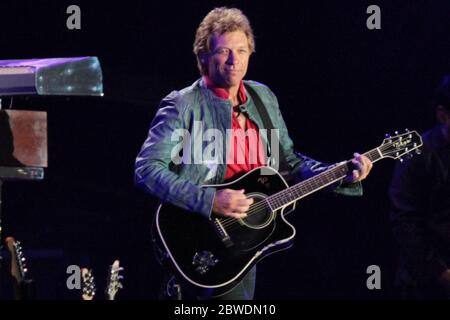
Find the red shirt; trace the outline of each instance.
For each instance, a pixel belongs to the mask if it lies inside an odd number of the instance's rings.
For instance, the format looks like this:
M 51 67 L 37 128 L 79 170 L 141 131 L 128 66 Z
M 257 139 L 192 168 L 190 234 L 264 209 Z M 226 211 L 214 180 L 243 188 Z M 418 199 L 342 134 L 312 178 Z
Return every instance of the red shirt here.
M 258 126 L 246 116 L 245 131 L 240 125 L 238 119 L 232 111 L 232 122 L 230 148 L 230 152 L 227 157 L 227 167 L 225 175 L 226 180 L 249 171 L 255 168 L 265 165 L 265 154 L 263 144 L 259 132 Z M 224 99 L 229 99 L 229 94 L 225 89 L 216 87 L 212 81 L 207 76 L 203 76 L 208 89 L 212 90 L 215 95 Z M 247 97 L 243 81 L 241 81 L 238 93 L 238 98 L 242 105 L 247 101 Z

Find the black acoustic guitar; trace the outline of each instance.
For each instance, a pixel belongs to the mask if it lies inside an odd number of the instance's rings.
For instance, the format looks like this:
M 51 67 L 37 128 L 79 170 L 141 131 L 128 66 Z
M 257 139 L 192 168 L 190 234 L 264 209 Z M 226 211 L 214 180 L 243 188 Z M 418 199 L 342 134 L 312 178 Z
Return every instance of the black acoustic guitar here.
M 243 219 L 217 217 L 213 215 L 209 220 L 198 214 L 186 211 L 169 204 L 163 204 L 159 207 L 155 216 L 156 239 L 164 250 L 174 268 L 186 281 L 199 288 L 207 290 L 214 289 L 214 295 L 221 295 L 232 289 L 258 261 L 270 254 L 290 247 L 297 231 L 285 218 L 286 213 L 293 211 L 298 200 L 307 196 L 346 177 L 351 167 L 351 161 L 344 161 L 315 176 L 289 187 L 281 175 L 275 170 L 269 167 L 257 168 L 233 181 L 217 185 L 207 185 L 203 187 L 227 188 L 239 190 L 245 188 L 247 197 L 255 199 L 247 213 L 247 217 Z M 386 138 L 380 146 L 363 154 L 373 162 L 386 158 L 400 158 L 414 150 L 418 153 L 422 143 L 421 136 L 415 131 L 407 132 Z

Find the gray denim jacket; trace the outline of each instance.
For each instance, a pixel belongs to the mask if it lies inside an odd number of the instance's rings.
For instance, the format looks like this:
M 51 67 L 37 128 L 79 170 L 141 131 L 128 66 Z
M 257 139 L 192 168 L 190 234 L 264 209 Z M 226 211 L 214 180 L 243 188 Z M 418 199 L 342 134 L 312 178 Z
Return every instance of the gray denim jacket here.
M 227 165 L 226 161 L 230 139 L 226 132 L 232 128 L 232 107 L 230 101 L 218 97 L 206 87 L 203 79 L 199 79 L 190 86 L 179 91 L 173 91 L 161 101 L 159 109 L 151 124 L 148 136 L 137 157 L 135 167 L 135 179 L 136 185 L 165 202 L 169 202 L 184 209 L 210 217 L 216 188 L 200 186 L 207 184 L 218 184 L 223 182 Z M 297 180 L 306 179 L 330 167 L 294 151 L 286 126 L 279 109 L 277 98 L 267 86 L 254 81 L 244 81 L 246 86 L 250 86 L 256 91 L 267 110 L 274 127 L 278 129 L 279 145 L 283 150 L 287 163 L 292 170 L 292 174 Z M 247 95 L 247 102 L 240 107 L 257 126 L 260 130 L 264 128 L 263 122 L 250 95 Z M 348 195 L 362 195 L 362 188 L 360 183 L 344 186 L 339 183 L 333 187 L 335 192 Z M 205 161 L 204 153 L 212 144 L 216 147 L 213 157 L 216 161 Z M 211 132 L 219 133 L 225 141 L 217 146 L 213 144 L 214 139 L 210 136 Z M 261 134 L 262 139 L 267 143 L 266 134 Z M 276 163 L 270 165 L 278 169 Z

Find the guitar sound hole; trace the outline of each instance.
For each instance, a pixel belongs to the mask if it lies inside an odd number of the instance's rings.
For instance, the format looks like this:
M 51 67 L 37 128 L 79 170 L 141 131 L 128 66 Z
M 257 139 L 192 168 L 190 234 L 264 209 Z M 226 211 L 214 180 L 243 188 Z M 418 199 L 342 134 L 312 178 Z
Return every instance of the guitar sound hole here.
M 263 200 L 266 196 L 262 194 L 247 194 L 247 197 L 254 199 L 254 203 L 250 206 L 247 217 L 242 220 L 245 225 L 249 227 L 258 229 L 266 227 L 271 222 L 273 218 L 273 214 L 267 204 Z

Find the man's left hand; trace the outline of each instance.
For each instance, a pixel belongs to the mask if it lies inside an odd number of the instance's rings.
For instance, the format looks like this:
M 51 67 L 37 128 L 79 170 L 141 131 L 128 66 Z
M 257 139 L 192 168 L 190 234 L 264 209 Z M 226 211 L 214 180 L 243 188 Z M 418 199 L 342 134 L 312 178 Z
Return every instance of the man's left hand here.
M 369 159 L 369 158 L 363 155 L 357 154 L 359 153 L 354 153 L 354 157 L 351 161 L 355 167 L 355 168 L 344 180 L 344 182 L 349 183 L 353 183 L 358 182 L 363 180 L 367 177 L 371 170 L 373 166 L 372 162 Z

